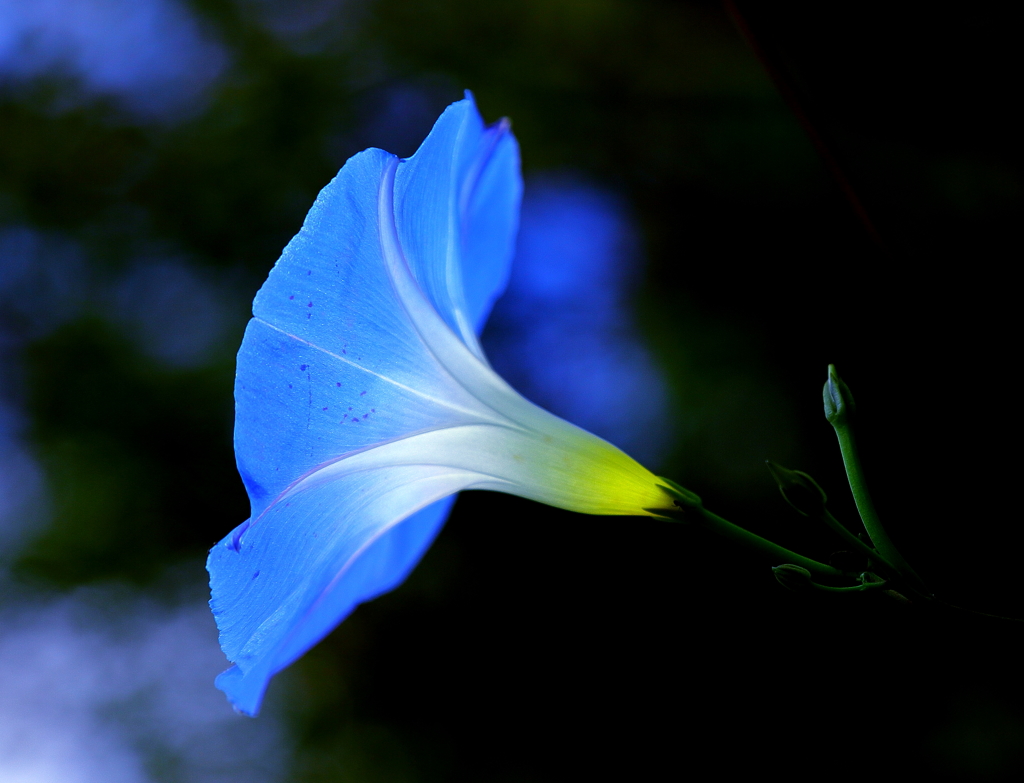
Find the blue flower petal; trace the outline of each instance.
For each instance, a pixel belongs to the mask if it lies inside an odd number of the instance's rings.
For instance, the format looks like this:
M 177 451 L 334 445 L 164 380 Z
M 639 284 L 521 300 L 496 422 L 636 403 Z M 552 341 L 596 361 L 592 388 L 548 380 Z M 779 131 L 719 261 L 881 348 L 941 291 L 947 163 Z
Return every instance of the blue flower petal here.
M 306 494 L 275 517 L 265 517 L 242 539 L 239 552 L 233 549 L 230 536 L 211 551 L 208 567 L 215 599 L 212 603 L 226 656 L 237 663 L 218 677 L 216 683 L 240 712 L 256 715 L 270 678 L 322 639 L 359 604 L 399 585 L 418 562 L 442 526 L 455 499 L 452 494 L 391 525 L 381 525 L 380 512 L 388 510 L 400 517 L 407 513 L 399 498 L 377 497 L 371 508 L 347 509 L 342 487 L 328 486 Z M 436 495 L 460 488 L 460 483 L 434 477 L 431 488 Z M 276 611 L 265 617 L 263 607 L 274 607 Z M 349 525 L 356 511 L 359 523 Z
M 481 478 L 472 472 L 433 465 L 377 466 L 332 479 L 331 466 L 389 442 L 488 418 L 488 409 L 436 355 L 438 336 L 424 342 L 422 307 L 419 322 L 410 313 L 409 283 L 395 280 L 395 253 L 440 316 L 471 351 L 481 357 L 475 334 L 507 279 L 521 188 L 516 144 L 504 123 L 486 130 L 470 98 L 450 106 L 416 156 L 400 163 L 389 153 L 371 149 L 352 157 L 316 200 L 299 234 L 289 243 L 256 299 L 237 362 L 235 447 L 239 470 L 251 500 L 251 518 L 211 550 L 208 566 L 222 648 L 234 665 L 217 680 L 239 710 L 255 715 L 270 677 L 310 648 L 359 604 L 399 584 L 430 544 L 451 507 L 451 495 Z
M 468 92 L 466 99 L 447 108 L 417 152 L 400 166 L 395 177 L 395 207 L 399 236 L 414 276 L 445 321 L 477 354 L 476 336 L 506 284 L 513 255 L 522 187 L 518 146 L 506 119 L 486 129 Z
M 465 406 L 473 403 L 436 363 L 429 362 L 416 329 L 407 316 L 387 272 L 378 235 L 377 201 L 381 178 L 396 158 L 379 150 L 369 150 L 352 158 L 319 196 L 298 235 L 288 245 L 254 302 L 254 317 L 247 328 L 237 361 L 235 443 L 237 463 L 252 504 L 251 514 L 254 519 L 293 482 L 325 462 L 402 434 L 444 426 L 458 419 L 460 396 Z

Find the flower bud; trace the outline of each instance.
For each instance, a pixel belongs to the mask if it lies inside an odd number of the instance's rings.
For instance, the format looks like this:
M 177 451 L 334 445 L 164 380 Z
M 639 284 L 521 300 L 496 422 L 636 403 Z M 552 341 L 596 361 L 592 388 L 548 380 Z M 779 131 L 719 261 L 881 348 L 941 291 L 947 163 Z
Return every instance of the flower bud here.
M 837 374 L 835 366 L 830 364 L 828 370 L 828 380 L 824 386 L 823 393 L 824 408 L 826 419 L 833 425 L 845 420 L 854 410 L 853 396 L 848 387 Z
M 791 564 L 785 564 L 771 568 L 777 581 L 784 587 L 791 590 L 802 592 L 812 589 L 812 580 L 810 571 L 805 568 Z
M 827 500 L 827 496 L 820 486 L 807 474 L 801 471 L 792 470 L 766 459 L 766 464 L 777 484 L 785 500 L 802 515 L 816 517 L 823 514 Z

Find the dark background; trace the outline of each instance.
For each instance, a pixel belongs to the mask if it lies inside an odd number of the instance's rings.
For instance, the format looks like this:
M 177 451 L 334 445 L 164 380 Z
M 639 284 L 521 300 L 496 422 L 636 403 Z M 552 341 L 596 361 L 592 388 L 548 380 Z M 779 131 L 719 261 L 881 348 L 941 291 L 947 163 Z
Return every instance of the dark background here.
M 988 612 L 1024 615 L 1016 506 L 1018 421 L 1014 266 L 1020 188 L 1018 43 L 1012 21 L 973 7 L 906 9 L 881 4 L 524 0 L 387 0 L 339 5 L 309 43 L 284 43 L 240 3 L 196 0 L 191 5 L 232 53 L 232 63 L 203 108 L 174 122 L 144 122 L 106 98 L 61 102 L 74 85 L 61 76 L 4 82 L 0 95 L 0 221 L 73 237 L 100 278 L 154 247 L 172 247 L 228 282 L 239 307 L 223 344 L 202 365 L 178 370 L 145 358 L 102 308 L 91 307 L 46 333 L 32 332 L 14 310 L 0 316 L 18 341 L 2 391 L 27 412 L 25 437 L 45 470 L 53 512 L 11 565 L 17 583 L 51 591 L 111 580 L 157 591 L 171 565 L 199 582 L 203 552 L 248 514 L 230 450 L 232 355 L 246 320 L 244 308 L 318 192 L 347 157 L 369 144 L 410 155 L 440 110 L 470 87 L 487 121 L 511 116 L 527 173 L 571 169 L 625 195 L 640 223 L 648 265 L 634 304 L 641 330 L 671 383 L 674 446 L 656 470 L 701 493 L 710 509 L 804 553 L 824 559 L 839 545 L 785 506 L 762 463 L 768 457 L 814 474 L 843 518 L 854 518 L 834 437 L 821 412 L 820 389 L 831 361 L 856 393 L 863 455 L 877 505 L 897 545 L 938 595 Z M 296 781 L 563 781 L 593 778 L 670 779 L 713 774 L 864 775 L 912 774 L 965 779 L 1016 779 L 1024 767 L 1019 627 L 903 605 L 883 597 L 793 594 L 775 583 L 767 561 L 688 528 L 639 519 L 583 517 L 503 496 L 466 492 L 440 538 L 405 586 L 361 609 L 272 686 L 271 700 L 287 715 L 297 745 L 291 771 Z M 388 119 L 395 95 L 413 94 L 412 107 Z

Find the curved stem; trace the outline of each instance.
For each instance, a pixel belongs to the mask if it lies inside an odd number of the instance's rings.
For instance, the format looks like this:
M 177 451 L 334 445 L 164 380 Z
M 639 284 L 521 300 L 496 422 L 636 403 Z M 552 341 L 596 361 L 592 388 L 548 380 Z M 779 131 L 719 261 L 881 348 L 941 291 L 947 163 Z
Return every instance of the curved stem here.
M 816 583 L 812 583 L 814 589 L 830 592 L 844 593 L 863 592 L 869 590 L 882 588 L 886 586 L 888 582 L 869 582 L 854 586 L 838 587 L 823 585 Z
M 855 503 L 865 529 L 877 552 L 896 571 L 921 583 L 920 579 L 892 543 L 883 527 L 871 500 L 863 474 L 852 430 L 841 417 L 833 423 L 839 442 L 845 468 Z
M 843 576 L 841 570 L 791 551 L 744 529 L 707 510 L 702 505 L 687 509 L 696 513 L 701 526 L 732 540 L 761 550 L 772 555 L 778 561 L 798 565 L 814 573 L 835 577 Z
M 873 563 L 881 565 L 893 573 L 900 573 L 897 568 L 877 551 L 865 543 L 840 522 L 826 509 L 820 518 L 844 541 L 852 546 L 859 552 L 869 558 Z

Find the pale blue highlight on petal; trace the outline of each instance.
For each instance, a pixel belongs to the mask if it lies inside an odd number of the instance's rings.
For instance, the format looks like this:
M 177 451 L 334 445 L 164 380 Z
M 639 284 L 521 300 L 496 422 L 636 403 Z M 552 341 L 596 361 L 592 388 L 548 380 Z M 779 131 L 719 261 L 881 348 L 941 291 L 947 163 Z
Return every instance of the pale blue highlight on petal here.
M 226 692 L 237 709 L 251 715 L 256 714 L 270 678 L 323 638 L 359 604 L 394 588 L 404 580 L 438 533 L 465 478 L 439 469 L 427 477 L 418 468 L 406 468 L 407 477 L 388 471 L 316 488 L 288 500 L 288 504 L 264 517 L 241 537 L 240 551 L 234 551 L 230 536 L 210 552 L 211 589 L 218 598 L 213 604 L 225 654 L 237 664 L 218 677 L 217 686 Z M 442 497 L 408 517 L 409 511 L 438 495 Z M 228 618 L 218 610 L 221 605 L 234 607 Z M 254 564 L 252 569 L 239 567 L 239 560 Z M 264 607 L 276 608 L 267 618 Z M 359 498 L 355 503 L 346 490 Z M 402 486 L 402 478 L 413 479 Z
M 405 433 L 442 426 L 460 419 L 460 405 L 471 408 L 473 401 L 434 363 L 426 362 L 423 344 L 387 274 L 378 233 L 377 202 L 381 179 L 395 157 L 377 149 L 357 154 L 321 193 L 298 234 L 289 244 L 254 302 L 254 317 L 247 330 L 237 363 L 235 446 L 239 469 L 249 493 L 254 517 L 290 484 L 325 461 Z

